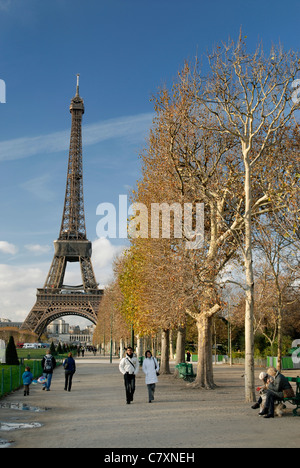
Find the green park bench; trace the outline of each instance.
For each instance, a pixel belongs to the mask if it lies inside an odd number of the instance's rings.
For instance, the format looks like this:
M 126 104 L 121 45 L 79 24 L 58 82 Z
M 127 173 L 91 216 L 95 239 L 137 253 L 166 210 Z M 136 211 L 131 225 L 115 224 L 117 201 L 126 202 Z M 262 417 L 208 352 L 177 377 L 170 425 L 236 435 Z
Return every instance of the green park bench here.
M 296 405 L 296 407 L 293 411 L 293 415 L 296 416 L 298 416 L 297 411 L 300 407 L 300 378 L 299 376 L 297 377 L 287 377 L 288 381 L 292 383 L 296 383 L 296 389 L 295 396 L 293 397 L 284 398 L 284 401 L 287 402 L 291 403 L 292 405 Z
M 146 357 L 142 356 L 138 358 L 139 360 L 139 364 L 142 368 L 143 365 L 143 362 L 145 358 Z
M 179 375 L 179 377 L 187 381 L 191 382 L 195 380 L 196 376 L 196 375 L 193 370 L 193 365 L 188 363 L 181 363 L 177 365 L 176 364 L 175 368 L 178 369 Z

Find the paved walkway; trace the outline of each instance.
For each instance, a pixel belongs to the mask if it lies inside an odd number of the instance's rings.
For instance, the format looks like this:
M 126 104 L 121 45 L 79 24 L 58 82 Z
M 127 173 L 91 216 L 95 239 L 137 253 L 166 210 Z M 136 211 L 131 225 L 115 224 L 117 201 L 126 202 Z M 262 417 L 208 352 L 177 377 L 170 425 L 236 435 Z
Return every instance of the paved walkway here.
M 25 403 L 36 407 L 52 409 L 44 412 L 21 411 L 0 407 L 0 421 L 4 429 L 3 423 L 40 423 L 42 427 L 8 432 L 0 431 L 0 439 L 8 439 L 13 441 L 12 448 L 158 448 L 163 448 L 242 447 L 300 447 L 299 432 L 300 418 L 292 417 L 291 406 L 282 419 L 267 420 L 260 417 L 244 403 L 244 383 L 242 367 L 216 366 L 215 371 L 215 381 L 219 387 L 213 391 L 191 389 L 183 381 L 175 380 L 173 376 L 161 376 L 157 389 L 155 402 L 150 405 L 147 401 L 147 392 L 143 375 L 138 376 L 135 402 L 131 405 L 125 405 L 125 394 L 122 377 L 118 370 L 118 361 L 111 364 L 106 360 L 87 356 L 86 358 L 77 360 L 77 372 L 74 377 L 73 389 L 71 393 L 64 392 L 64 370 L 60 368 L 56 370 L 50 392 L 42 392 L 40 386 L 31 387 L 31 397 L 24 397 L 21 390 L 3 399 L 0 403 Z M 298 375 L 294 371 L 289 371 L 284 375 Z M 262 369 L 257 369 L 257 376 Z

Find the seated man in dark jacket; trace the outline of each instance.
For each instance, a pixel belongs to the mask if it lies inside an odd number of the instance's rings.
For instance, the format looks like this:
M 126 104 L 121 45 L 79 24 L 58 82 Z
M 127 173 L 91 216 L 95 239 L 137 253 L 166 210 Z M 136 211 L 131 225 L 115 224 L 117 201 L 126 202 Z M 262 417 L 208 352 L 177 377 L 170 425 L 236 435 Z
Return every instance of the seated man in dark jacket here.
M 268 369 L 267 374 L 269 375 L 268 384 L 267 396 L 264 410 L 259 414 L 264 416 L 266 418 L 274 418 L 274 401 L 282 401 L 284 398 L 284 391 L 289 391 L 292 395 L 293 390 L 289 382 L 285 376 L 284 376 L 273 367 Z

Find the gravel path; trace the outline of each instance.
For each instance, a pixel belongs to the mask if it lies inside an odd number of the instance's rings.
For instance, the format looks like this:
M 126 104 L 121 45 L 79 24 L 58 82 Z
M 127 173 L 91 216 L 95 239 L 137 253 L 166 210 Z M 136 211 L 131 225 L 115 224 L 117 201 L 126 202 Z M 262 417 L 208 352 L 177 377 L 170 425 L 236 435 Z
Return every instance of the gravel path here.
M 244 403 L 244 390 L 243 367 L 216 366 L 215 371 L 215 381 L 219 388 L 213 391 L 191 389 L 182 380 L 177 380 L 172 376 L 160 376 L 154 403 L 148 404 L 144 375 L 138 375 L 135 402 L 131 405 L 125 405 L 125 394 L 122 375 L 118 372 L 118 361 L 111 364 L 100 358 L 77 359 L 77 372 L 74 377 L 72 393 L 64 392 L 64 372 L 61 367 L 55 372 L 50 392 L 42 392 L 40 386 L 31 386 L 31 395 L 25 398 L 20 390 L 0 401 L 2 405 L 16 404 L 17 410 L 6 407 L 0 408 L 0 446 L 5 446 L 1 439 L 12 441 L 12 448 L 151 448 L 199 448 L 284 447 L 296 448 L 300 446 L 299 432 L 300 418 L 293 417 L 290 404 L 284 418 L 269 420 L 258 417 L 258 411 L 251 410 L 249 404 Z M 6 433 L 4 424 L 24 424 L 26 428 Z M 20 409 L 23 403 L 45 410 L 41 412 Z M 41 427 L 27 428 L 30 423 L 38 423 Z M 285 375 L 297 375 L 297 372 L 289 371 Z M 257 369 L 257 377 L 261 369 Z

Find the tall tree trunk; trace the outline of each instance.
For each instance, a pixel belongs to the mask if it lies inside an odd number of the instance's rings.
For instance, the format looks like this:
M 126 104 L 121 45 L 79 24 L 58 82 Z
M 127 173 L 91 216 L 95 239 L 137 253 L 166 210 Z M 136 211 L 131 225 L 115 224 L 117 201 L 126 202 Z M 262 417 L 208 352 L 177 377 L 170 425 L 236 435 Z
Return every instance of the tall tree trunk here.
M 144 338 L 141 338 L 138 334 L 137 337 L 137 356 L 140 357 L 144 356 Z
M 252 402 L 256 400 L 255 393 L 254 358 L 254 283 L 253 266 L 252 243 L 252 234 L 251 205 L 252 201 L 251 180 L 251 173 L 250 160 L 248 156 L 244 156 L 245 172 L 245 262 L 246 284 L 246 295 L 245 318 L 245 396 L 246 402 Z
M 212 336 L 213 320 L 213 316 L 201 313 L 198 317 L 196 322 L 198 331 L 198 358 L 197 377 L 194 385 L 209 389 L 214 389 L 216 386 L 214 382 L 213 372 L 212 351 Z
M 278 303 L 278 349 L 277 356 L 278 360 L 277 365 L 277 369 L 280 373 L 282 369 L 282 327 L 283 311 L 282 313 L 283 307 L 282 300 L 282 296 L 281 292 L 279 292 Z
M 174 350 L 173 335 L 173 330 L 170 330 L 170 359 L 173 360 L 174 358 Z
M 122 359 L 124 355 L 125 343 L 124 339 L 122 337 L 120 340 L 120 350 L 119 355 L 120 359 Z
M 186 335 L 186 327 L 179 327 L 178 330 L 177 335 L 176 354 L 176 365 L 181 363 L 185 363 L 185 355 Z
M 185 355 L 186 335 L 186 326 L 184 327 L 179 327 L 177 333 L 176 354 L 176 365 L 180 364 L 181 363 L 185 363 Z M 179 377 L 179 373 L 178 369 L 175 368 L 174 378 L 175 377 Z
M 170 336 L 170 330 L 168 329 L 166 330 L 162 330 L 161 352 L 161 366 L 160 370 L 161 374 L 170 374 L 169 356 L 169 352 L 170 346 L 169 348 Z
M 157 356 L 158 349 L 157 348 L 157 335 L 153 338 L 152 339 L 152 354 L 155 356 Z

